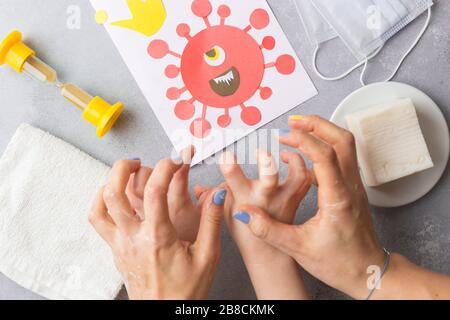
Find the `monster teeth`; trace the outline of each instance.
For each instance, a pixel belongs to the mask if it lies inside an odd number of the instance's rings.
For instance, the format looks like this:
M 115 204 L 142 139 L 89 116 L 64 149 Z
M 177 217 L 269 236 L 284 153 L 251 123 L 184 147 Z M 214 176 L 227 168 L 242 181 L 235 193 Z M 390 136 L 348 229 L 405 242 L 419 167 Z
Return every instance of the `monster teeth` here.
M 230 84 L 234 79 L 233 71 L 231 69 L 228 73 L 222 76 L 216 78 L 213 80 L 217 83 L 215 84 L 226 83 L 227 85 L 231 85 Z

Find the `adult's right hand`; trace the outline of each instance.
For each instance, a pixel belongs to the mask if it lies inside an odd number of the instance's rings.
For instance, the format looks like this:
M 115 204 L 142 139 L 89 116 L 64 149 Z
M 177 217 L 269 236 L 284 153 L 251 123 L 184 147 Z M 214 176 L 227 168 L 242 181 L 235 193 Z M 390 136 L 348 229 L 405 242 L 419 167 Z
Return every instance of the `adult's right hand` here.
M 373 227 L 368 201 L 358 169 L 354 139 L 351 133 L 327 121 L 315 116 L 308 116 L 301 119 L 289 121 L 290 130 L 281 130 L 286 134 L 280 137 L 280 143 L 297 148 L 313 162 L 318 188 L 318 211 L 314 217 L 302 225 L 287 225 L 276 220 L 259 208 L 251 206 L 244 206 L 239 209 L 248 213 L 250 217 L 248 225 L 252 232 L 258 237 L 293 257 L 306 271 L 327 284 L 356 298 L 365 298 L 368 293 L 367 278 L 367 268 L 373 264 L 382 269 L 385 262 L 385 254 L 377 239 Z

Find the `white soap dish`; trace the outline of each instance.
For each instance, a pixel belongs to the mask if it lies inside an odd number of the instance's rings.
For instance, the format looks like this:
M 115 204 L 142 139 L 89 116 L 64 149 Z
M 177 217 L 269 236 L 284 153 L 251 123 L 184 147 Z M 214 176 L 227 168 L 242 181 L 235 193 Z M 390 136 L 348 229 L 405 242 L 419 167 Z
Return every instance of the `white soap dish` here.
M 388 103 L 398 99 L 411 98 L 416 108 L 418 118 L 434 164 L 433 168 L 424 171 L 377 187 L 366 187 L 367 192 L 370 204 L 379 207 L 396 207 L 405 205 L 413 202 L 419 199 L 428 193 L 437 183 L 445 171 L 448 162 L 450 151 L 450 141 L 448 125 L 441 111 L 431 98 L 421 91 L 409 85 L 393 82 L 386 82 L 382 83 L 376 83 L 362 88 L 354 92 L 342 101 L 335 111 L 331 118 L 331 121 L 342 127 L 347 128 L 345 117 L 350 114 L 378 105 Z

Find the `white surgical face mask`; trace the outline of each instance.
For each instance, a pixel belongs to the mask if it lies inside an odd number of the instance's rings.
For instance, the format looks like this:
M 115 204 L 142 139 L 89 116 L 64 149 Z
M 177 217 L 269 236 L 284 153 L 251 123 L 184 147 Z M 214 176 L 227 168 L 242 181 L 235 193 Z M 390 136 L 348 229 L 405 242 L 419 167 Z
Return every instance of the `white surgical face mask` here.
M 381 50 L 386 42 L 411 22 L 428 9 L 428 16 L 425 25 L 412 45 L 403 57 L 391 76 L 385 81 L 389 81 L 394 77 L 404 60 L 411 52 L 420 40 L 428 27 L 431 17 L 431 7 L 433 4 L 433 0 L 311 0 L 313 4 L 325 20 L 329 23 L 359 62 L 342 75 L 335 77 L 327 77 L 322 75 L 317 67 L 316 62 L 319 46 L 317 46 L 314 55 L 314 68 L 317 74 L 322 78 L 326 80 L 338 80 L 345 77 L 360 66 L 364 65 L 360 80 L 364 86 L 364 75 L 368 61 L 377 55 Z
M 312 0 L 294 0 L 295 5 L 298 13 L 301 19 L 309 40 L 314 48 L 317 46 L 338 36 L 336 32 L 324 18 L 320 14 L 312 3 Z

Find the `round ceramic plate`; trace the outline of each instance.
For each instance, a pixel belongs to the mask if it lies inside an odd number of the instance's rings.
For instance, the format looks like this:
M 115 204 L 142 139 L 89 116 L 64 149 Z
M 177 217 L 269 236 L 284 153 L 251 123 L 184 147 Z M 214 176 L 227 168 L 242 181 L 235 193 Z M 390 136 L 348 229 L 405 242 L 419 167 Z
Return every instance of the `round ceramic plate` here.
M 362 88 L 349 95 L 337 108 L 332 116 L 331 121 L 342 127 L 347 128 L 345 116 L 374 106 L 387 103 L 404 98 L 411 98 L 416 108 L 421 128 L 434 163 L 434 167 L 424 171 L 383 185 L 378 187 L 366 187 L 370 204 L 375 206 L 384 207 L 396 207 L 405 205 L 414 202 L 428 193 L 437 183 L 443 174 L 447 165 L 450 151 L 449 130 L 445 119 L 439 107 L 435 104 L 433 100 L 421 91 L 411 86 L 405 84 L 393 82 L 387 82 L 383 83 L 376 83 Z

